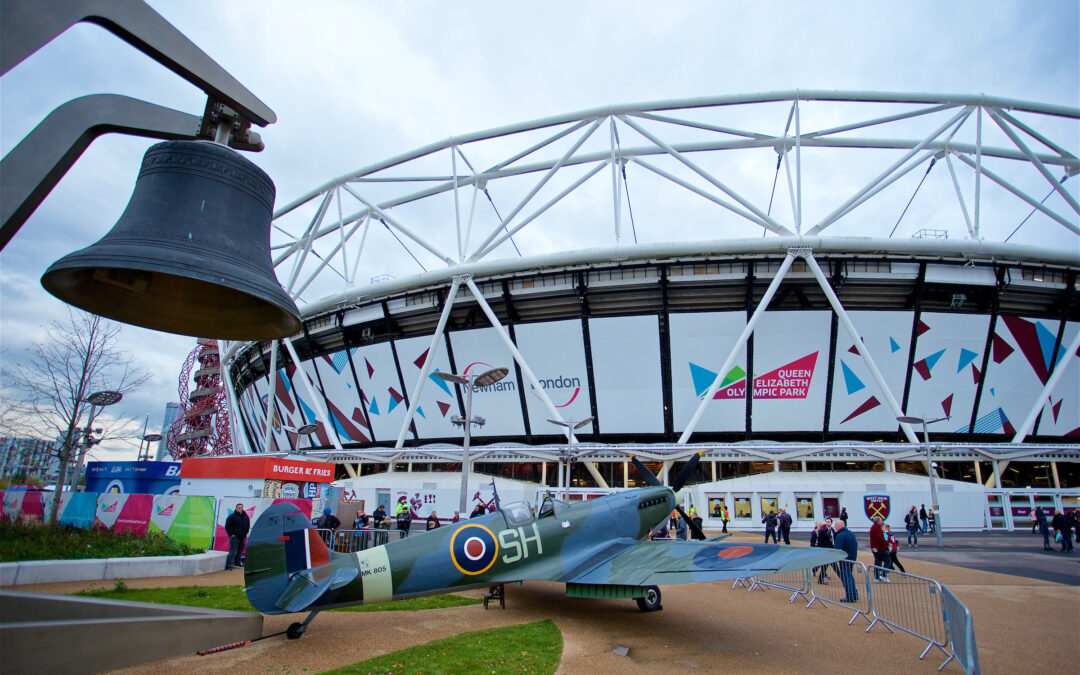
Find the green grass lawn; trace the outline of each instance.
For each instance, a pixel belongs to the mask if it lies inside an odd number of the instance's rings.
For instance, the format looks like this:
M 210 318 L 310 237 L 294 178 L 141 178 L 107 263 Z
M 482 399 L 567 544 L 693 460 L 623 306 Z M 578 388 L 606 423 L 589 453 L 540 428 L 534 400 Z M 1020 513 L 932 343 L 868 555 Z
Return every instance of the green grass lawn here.
M 466 673 L 514 673 L 547 674 L 554 673 L 558 666 L 562 649 L 562 634 L 550 619 L 538 622 L 466 633 L 369 659 L 329 673 L 342 673 L 417 674 L 432 675 Z
M 173 542 L 160 533 L 150 533 L 145 538 L 126 533 L 118 534 L 108 530 L 96 529 L 86 529 L 29 522 L 13 522 L 0 517 L 0 562 L 44 560 L 78 559 L 180 555 L 188 555 L 204 552 L 182 544 Z
M 128 588 L 121 580 L 113 588 L 82 591 L 77 595 L 143 602 L 189 606 L 238 611 L 255 612 L 254 608 L 249 604 L 241 586 L 200 586 L 136 589 Z M 388 602 L 353 606 L 328 610 L 335 611 L 369 612 L 374 611 L 413 611 L 480 604 L 483 600 L 450 594 L 445 594 Z

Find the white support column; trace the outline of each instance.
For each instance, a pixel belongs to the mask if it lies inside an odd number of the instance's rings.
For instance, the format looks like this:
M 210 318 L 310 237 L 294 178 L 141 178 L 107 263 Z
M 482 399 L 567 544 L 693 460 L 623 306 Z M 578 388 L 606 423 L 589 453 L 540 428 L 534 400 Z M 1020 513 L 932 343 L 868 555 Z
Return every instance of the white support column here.
M 283 342 L 296 367 L 297 372 L 302 375 L 301 381 L 311 398 L 317 416 L 322 418 L 326 428 L 327 434 L 333 445 L 339 451 L 344 451 L 334 425 L 320 396 L 316 394 L 314 387 L 295 350 L 290 338 L 284 338 Z
M 349 478 L 354 478 L 358 477 L 358 473 L 351 462 L 344 462 L 343 465 L 346 471 Z
M 547 486 L 547 462 L 543 461 L 541 464 L 541 485 Z
M 419 404 L 420 395 L 433 368 L 435 360 L 448 318 L 456 299 L 462 280 L 462 276 L 455 276 L 452 281 L 443 310 L 429 346 L 428 355 L 411 394 L 409 406 L 398 435 L 394 448 L 398 449 L 402 448 L 405 436 L 414 418 L 415 412 Z
M 662 475 L 660 477 L 662 484 L 666 486 L 669 485 L 669 475 L 671 467 L 673 462 L 669 460 L 667 461 L 663 461 L 661 471 Z
M 1051 467 L 1054 486 L 1055 489 L 1059 489 L 1061 488 L 1057 465 L 1056 461 L 1051 461 Z
M 885 398 L 895 418 L 905 414 L 901 409 L 857 331 L 824 274 L 811 252 L 808 250 L 803 252 L 803 256 L 837 316 L 869 370 L 880 392 Z M 901 422 L 900 426 L 905 435 L 911 443 L 919 444 L 920 441 L 909 424 Z
M 1038 396 L 1023 423 L 1010 443 L 1021 443 L 1031 430 L 1039 413 L 1043 408 L 1044 404 L 1057 385 L 1080 346 L 1080 330 L 1076 335 L 1068 348 L 1064 353 L 1061 361 L 1054 366 L 1054 370 L 1043 389 Z
M 263 452 L 270 453 L 270 440 L 272 432 L 272 423 L 274 415 L 274 407 L 276 399 L 277 369 L 277 359 L 278 345 L 277 341 L 271 341 L 271 353 L 270 370 L 268 374 L 269 388 L 269 393 L 267 399 L 267 407 L 265 413 L 265 421 L 266 425 L 264 435 Z
M 715 379 L 706 392 L 704 396 L 677 442 L 679 444 L 686 444 L 696 427 L 728 371 L 732 366 L 739 350 L 744 346 L 749 336 L 753 331 L 758 321 L 767 308 L 794 259 L 795 253 L 789 251 L 754 312 L 720 368 Z M 752 392 L 753 380 L 753 372 L 747 372 L 747 396 Z
M 509 350 L 521 369 L 530 386 L 532 386 L 554 420 L 565 421 L 560 413 L 553 403 L 516 346 L 477 286 L 469 276 L 464 276 L 464 280 L 494 329 Z M 568 442 L 573 434 L 572 428 L 566 427 Z
M 974 468 L 976 483 L 983 486 L 983 483 L 980 464 L 978 458 L 974 462 Z
M 584 461 L 586 462 L 582 462 L 586 469 L 601 488 L 609 488 L 608 484 L 598 470 L 595 462 Z
M 237 439 L 243 438 L 245 447 L 249 445 L 246 435 L 242 433 L 242 426 L 239 419 L 240 411 L 236 400 L 234 387 L 226 364 L 220 360 L 220 356 L 226 354 L 225 344 L 221 339 L 217 341 L 219 353 L 219 374 L 224 385 L 229 413 L 229 423 L 233 441 L 233 448 L 236 449 L 236 443 Z M 249 455 L 254 452 L 249 446 Z
M 717 481 L 717 471 L 716 460 L 710 462 L 711 466 L 711 479 L 713 482 Z M 804 469 L 805 471 L 805 466 Z
M 623 476 L 623 488 L 629 488 L 629 462 L 622 462 Z

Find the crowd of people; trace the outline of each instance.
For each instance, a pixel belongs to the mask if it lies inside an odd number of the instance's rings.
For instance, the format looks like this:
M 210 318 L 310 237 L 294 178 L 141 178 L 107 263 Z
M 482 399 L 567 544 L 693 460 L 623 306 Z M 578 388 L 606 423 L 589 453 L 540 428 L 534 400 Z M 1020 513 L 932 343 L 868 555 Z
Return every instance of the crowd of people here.
M 1052 508 L 1044 509 L 1039 505 L 1032 513 L 1033 534 L 1037 527 L 1043 539 L 1043 549 L 1052 551 L 1050 530 L 1054 530 L 1053 541 L 1060 544 L 1062 553 L 1072 552 L 1074 548 L 1074 537 L 1076 543 L 1080 543 L 1080 509 L 1075 509 L 1071 512 Z M 1050 512 L 1048 517 L 1047 510 Z

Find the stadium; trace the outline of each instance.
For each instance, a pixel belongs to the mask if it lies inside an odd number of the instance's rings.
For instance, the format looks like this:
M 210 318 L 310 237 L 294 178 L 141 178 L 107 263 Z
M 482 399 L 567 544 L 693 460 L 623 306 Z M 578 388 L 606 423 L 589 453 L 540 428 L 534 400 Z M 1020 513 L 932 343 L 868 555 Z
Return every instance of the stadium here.
M 1011 489 L 1039 503 L 1039 489 L 1059 507 L 1080 503 L 1080 298 L 1080 220 L 1074 176 L 1080 169 L 1080 109 L 987 96 L 798 90 L 607 107 L 501 127 L 441 141 L 340 176 L 277 208 L 270 242 L 277 275 L 303 312 L 303 331 L 286 341 L 222 344 L 233 411 L 233 441 L 240 452 L 319 455 L 338 464 L 343 478 L 390 471 L 460 472 L 464 425 L 470 427 L 474 471 L 556 486 L 561 462 L 571 462 L 568 484 L 581 492 L 637 485 L 631 453 L 662 475 L 701 451 L 695 484 L 769 473 L 853 472 L 927 475 L 930 452 L 938 477 L 986 487 L 988 523 Z M 467 391 L 436 373 L 471 376 L 506 367 L 505 378 Z M 897 422 L 903 415 L 928 421 L 926 438 L 921 425 Z

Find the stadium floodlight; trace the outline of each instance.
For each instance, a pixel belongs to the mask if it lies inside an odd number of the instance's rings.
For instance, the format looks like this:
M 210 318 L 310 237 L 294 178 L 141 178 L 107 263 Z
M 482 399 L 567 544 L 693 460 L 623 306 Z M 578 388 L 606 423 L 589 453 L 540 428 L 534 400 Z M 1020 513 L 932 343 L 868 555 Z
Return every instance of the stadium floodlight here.
M 459 512 L 466 512 L 469 468 L 469 451 L 472 423 L 482 427 L 486 422 L 485 418 L 472 416 L 472 401 L 474 388 L 491 386 L 504 378 L 510 371 L 506 368 L 494 368 L 476 375 L 466 374 L 462 375 L 444 372 L 437 372 L 433 373 L 436 377 L 466 387 L 465 419 L 458 416 L 452 416 L 451 421 L 454 425 L 464 427 L 464 436 L 462 457 L 461 484 L 459 502 Z
M 932 508 L 935 515 L 935 530 L 938 548 L 944 548 L 942 529 L 942 522 L 935 481 L 935 471 L 936 463 L 931 461 L 931 450 L 929 441 L 927 424 L 948 420 L 948 416 L 928 420 L 924 418 L 909 416 L 897 416 L 897 422 L 912 424 L 921 424 L 924 432 L 924 445 L 931 490 L 932 502 Z

